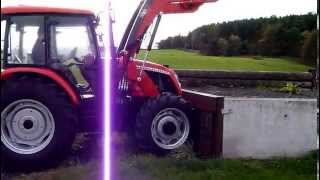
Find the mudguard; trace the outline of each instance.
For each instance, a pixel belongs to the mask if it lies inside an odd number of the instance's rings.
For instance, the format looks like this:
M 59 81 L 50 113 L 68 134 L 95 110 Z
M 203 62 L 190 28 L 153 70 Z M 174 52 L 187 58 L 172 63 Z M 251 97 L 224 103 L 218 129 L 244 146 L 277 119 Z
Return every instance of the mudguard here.
M 8 68 L 4 70 L 1 71 L 0 77 L 1 81 L 5 80 L 9 78 L 13 75 L 20 74 L 27 74 L 29 73 L 34 74 L 38 74 L 39 76 L 43 76 L 48 78 L 52 80 L 60 86 L 66 93 L 74 105 L 78 105 L 80 102 L 80 97 L 76 91 L 70 84 L 70 83 L 66 80 L 60 75 L 52 70 L 47 68 L 31 67 L 11 67 L 13 68 Z

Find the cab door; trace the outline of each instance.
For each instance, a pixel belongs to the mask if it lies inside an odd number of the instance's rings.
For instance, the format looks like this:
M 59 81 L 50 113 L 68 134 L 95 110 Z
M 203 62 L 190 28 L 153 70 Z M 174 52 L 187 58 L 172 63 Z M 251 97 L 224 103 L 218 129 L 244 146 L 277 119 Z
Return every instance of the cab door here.
M 97 83 L 96 83 L 98 75 L 97 69 L 98 59 L 98 54 L 96 44 L 96 42 L 91 26 L 90 18 L 86 16 L 63 16 L 58 15 L 56 16 L 49 16 L 47 22 L 48 26 L 49 42 L 50 40 L 49 49 L 49 62 L 53 65 L 50 65 L 54 68 L 59 69 L 69 76 L 68 77 L 73 84 L 77 87 L 81 94 L 95 94 L 97 89 Z

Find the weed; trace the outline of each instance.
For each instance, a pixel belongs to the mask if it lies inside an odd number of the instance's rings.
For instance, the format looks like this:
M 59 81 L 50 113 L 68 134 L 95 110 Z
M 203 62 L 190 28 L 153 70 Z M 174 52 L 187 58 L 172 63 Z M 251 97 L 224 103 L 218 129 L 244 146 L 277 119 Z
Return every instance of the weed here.
M 291 82 L 288 82 L 285 86 L 279 89 L 280 92 L 290 93 L 291 95 L 294 94 L 300 94 L 301 90 L 298 86 L 298 85 L 295 84 Z

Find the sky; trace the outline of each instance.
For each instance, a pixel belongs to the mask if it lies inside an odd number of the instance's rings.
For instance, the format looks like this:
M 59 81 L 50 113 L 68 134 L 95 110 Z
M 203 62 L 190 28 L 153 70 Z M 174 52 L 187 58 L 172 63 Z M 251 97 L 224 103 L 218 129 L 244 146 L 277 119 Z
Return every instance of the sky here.
M 317 0 L 218 0 L 217 2 L 204 4 L 196 12 L 188 14 L 172 14 L 163 16 L 155 39 L 155 43 L 170 36 L 180 35 L 187 35 L 191 31 L 199 26 L 214 23 L 249 18 L 268 17 L 273 15 L 282 16 L 293 14 L 304 14 L 310 12 L 317 13 Z M 114 29 L 116 33 L 115 40 L 120 41 L 117 37 L 121 37 L 123 30 L 131 16 L 131 15 L 140 1 L 138 0 L 116 0 L 113 4 L 116 23 L 114 25 Z M 127 6 L 125 11 L 121 10 L 125 3 Z
M 220 0 L 216 2 L 204 4 L 198 11 L 188 14 L 172 14 L 163 16 L 155 39 L 155 43 L 170 36 L 180 35 L 184 35 L 196 28 L 202 25 L 213 23 L 249 18 L 268 17 L 273 15 L 280 16 L 295 14 L 305 14 L 309 12 L 317 13 L 317 0 L 240 0 Z M 129 20 L 136 8 L 140 0 L 113 0 L 112 3 L 113 11 L 115 22 L 113 26 L 114 30 L 114 39 L 116 44 L 120 43 L 121 38 Z M 106 6 L 103 4 L 103 0 L 77 0 L 77 3 L 73 3 L 76 1 L 58 0 L 27 0 L 1 0 L 1 6 L 12 4 L 44 5 L 49 4 L 55 6 L 77 7 L 84 8 L 89 8 L 97 12 L 104 10 Z

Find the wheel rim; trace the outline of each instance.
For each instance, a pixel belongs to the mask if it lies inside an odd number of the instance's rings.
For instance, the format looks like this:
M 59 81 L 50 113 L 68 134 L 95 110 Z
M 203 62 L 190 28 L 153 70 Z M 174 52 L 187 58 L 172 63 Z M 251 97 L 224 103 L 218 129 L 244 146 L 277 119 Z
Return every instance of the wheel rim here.
M 1 113 L 1 140 L 4 145 L 9 149 L 19 154 L 33 154 L 38 152 L 44 149 L 51 141 L 54 135 L 55 127 L 54 119 L 49 109 L 44 105 L 38 101 L 33 100 L 29 99 L 22 99 L 9 104 Z
M 187 139 L 189 134 L 190 128 L 189 121 L 187 115 L 182 111 L 176 108 L 166 108 L 159 112 L 152 121 L 151 130 L 152 137 L 155 143 L 160 147 L 164 149 L 169 149 L 167 150 L 175 149 L 182 145 Z

